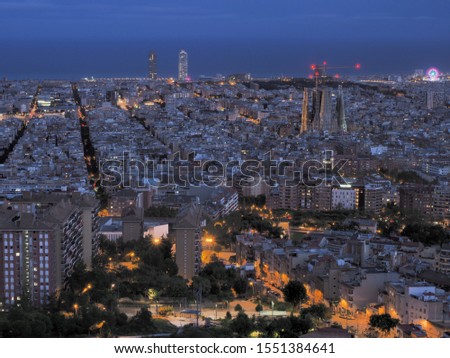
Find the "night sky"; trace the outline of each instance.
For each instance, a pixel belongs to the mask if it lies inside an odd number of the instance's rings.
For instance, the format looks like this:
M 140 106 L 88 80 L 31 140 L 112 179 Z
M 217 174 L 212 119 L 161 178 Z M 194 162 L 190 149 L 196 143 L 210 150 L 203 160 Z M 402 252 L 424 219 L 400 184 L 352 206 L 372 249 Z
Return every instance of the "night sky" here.
M 446 0 L 194 0 L 77 0 L 0 0 L 0 75 L 12 78 L 78 78 L 84 76 L 144 76 L 147 70 L 146 58 L 149 50 L 157 51 L 159 72 L 163 76 L 176 75 L 177 51 L 182 48 L 189 52 L 190 74 L 195 77 L 201 74 L 212 75 L 217 73 L 250 72 L 256 76 L 294 75 L 306 76 L 310 63 L 326 60 L 331 64 L 346 65 L 362 62 L 364 73 L 411 73 L 414 69 L 435 66 L 444 71 L 450 70 L 450 1 Z

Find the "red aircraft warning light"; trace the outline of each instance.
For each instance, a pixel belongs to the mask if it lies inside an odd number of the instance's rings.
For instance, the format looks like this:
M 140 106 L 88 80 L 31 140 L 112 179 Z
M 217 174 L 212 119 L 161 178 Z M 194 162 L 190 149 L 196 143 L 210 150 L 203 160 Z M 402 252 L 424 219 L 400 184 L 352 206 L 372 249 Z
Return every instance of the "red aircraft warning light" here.
M 318 87 L 319 83 L 319 79 L 322 78 L 321 82 L 322 81 L 326 81 L 327 75 L 327 71 L 331 70 L 344 69 L 353 69 L 360 70 L 361 68 L 361 64 L 359 63 L 353 65 L 341 66 L 329 66 L 327 62 L 328 61 L 323 61 L 322 64 L 313 64 L 309 67 L 313 72 L 316 82 L 316 90 Z M 338 73 L 332 76 L 336 79 L 340 79 L 342 76 Z M 309 78 L 313 77 L 309 74 Z

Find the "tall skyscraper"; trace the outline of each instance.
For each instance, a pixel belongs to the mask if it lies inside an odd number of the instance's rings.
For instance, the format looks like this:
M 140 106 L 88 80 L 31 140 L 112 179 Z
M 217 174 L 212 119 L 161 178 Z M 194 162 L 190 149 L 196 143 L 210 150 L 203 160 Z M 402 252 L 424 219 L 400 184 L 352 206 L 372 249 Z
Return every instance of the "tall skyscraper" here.
M 347 126 L 345 112 L 344 99 L 343 95 L 342 86 L 339 86 L 336 107 L 337 117 L 337 121 L 338 131 L 345 133 L 347 132 Z
M 182 49 L 179 53 L 178 70 L 178 80 L 181 81 L 186 81 L 188 77 L 188 55 L 186 51 Z
M 304 88 L 303 98 L 302 109 L 302 115 L 300 133 L 304 133 L 307 132 L 308 128 L 309 112 L 309 93 L 307 88 Z
M 157 78 L 157 59 L 156 54 L 153 50 L 152 53 L 151 51 L 148 58 L 149 64 L 149 68 L 148 77 L 152 80 L 156 80 Z

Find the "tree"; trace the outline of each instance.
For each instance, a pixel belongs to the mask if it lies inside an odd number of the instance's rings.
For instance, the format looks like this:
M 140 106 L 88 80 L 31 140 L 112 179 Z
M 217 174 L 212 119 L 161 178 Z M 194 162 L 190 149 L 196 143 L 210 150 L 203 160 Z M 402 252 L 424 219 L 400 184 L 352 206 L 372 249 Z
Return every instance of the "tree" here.
M 173 259 L 169 258 L 165 258 L 163 264 L 163 269 L 166 274 L 170 276 L 176 276 L 178 273 L 178 267 L 176 263 Z
M 227 277 L 227 270 L 225 266 L 222 262 L 212 262 L 208 264 L 202 269 L 201 276 L 209 276 L 213 277 L 218 280 L 225 280 Z
M 379 329 L 384 335 L 388 335 L 391 330 L 392 329 L 396 327 L 399 322 L 399 320 L 391 317 L 390 314 L 375 314 L 370 317 L 369 324 L 371 327 Z
M 259 303 L 258 303 L 255 308 L 255 311 L 259 313 L 263 311 L 263 306 Z
M 266 328 L 267 335 L 268 337 L 283 338 L 295 338 L 307 333 L 313 326 L 311 320 L 292 315 L 289 317 L 284 317 L 273 320 L 270 323 Z
M 134 332 L 145 333 L 154 331 L 155 327 L 152 318 L 152 314 L 148 310 L 148 309 L 144 307 L 134 316 L 131 318 L 130 323 L 128 329 L 129 329 Z
M 202 281 L 202 292 L 204 296 L 213 295 L 215 299 L 229 300 L 232 296 L 231 289 L 233 285 L 239 278 L 239 277 L 235 269 L 227 269 L 221 261 L 208 263 L 202 270 L 197 279 L 194 276 L 193 283 Z M 240 292 L 241 288 L 238 283 L 236 286 L 238 294 Z
M 25 311 L 22 307 L 13 307 L 6 317 L 6 321 L 1 328 L 3 337 L 16 338 L 37 338 L 50 337 L 52 332 L 53 326 L 50 318 L 45 313 L 36 311 L 32 312 Z
M 234 309 L 236 312 L 242 312 L 243 310 L 242 306 L 239 304 L 237 304 Z
M 282 289 L 282 291 L 284 295 L 285 301 L 292 304 L 294 309 L 300 306 L 305 299 L 307 298 L 307 294 L 306 289 L 302 283 L 298 281 L 289 281 L 287 285 Z
M 199 290 L 201 287 L 202 295 L 204 296 L 208 295 L 211 291 L 211 282 L 208 278 L 200 276 L 194 276 L 192 282 L 192 288 L 195 290 Z
M 147 290 L 147 295 L 148 299 L 152 302 L 158 299 L 159 295 L 158 291 L 155 289 L 153 288 L 151 288 Z
M 250 206 L 254 205 L 258 207 L 263 207 L 266 203 L 266 196 L 263 194 L 253 197 L 244 197 L 240 198 L 241 204 L 242 204 L 246 206 Z
M 163 238 L 158 245 L 152 245 L 157 247 L 163 255 L 165 259 L 173 259 L 172 243 L 169 239 L 165 238 Z
M 242 278 L 239 278 L 235 280 L 233 284 L 233 288 L 235 291 L 237 295 L 242 295 L 246 293 L 248 288 L 248 282 L 246 279 Z
M 52 323 L 50 319 L 46 314 L 38 312 L 37 312 L 29 314 L 30 323 L 32 331 L 32 336 L 35 337 L 47 337 L 51 336 L 51 334 L 53 327 Z
M 186 280 L 179 276 L 174 276 L 176 277 L 172 277 L 168 278 L 166 283 L 163 287 L 161 294 L 162 297 L 185 297 L 189 296 L 190 293 L 186 284 Z
M 152 217 L 175 217 L 177 214 L 177 210 L 166 206 L 154 206 L 147 208 L 145 211 L 145 216 Z
M 236 332 L 240 337 L 248 337 L 248 336 L 253 329 L 254 325 L 252 321 L 245 313 L 241 312 L 239 312 L 235 319 L 231 322 L 231 327 L 235 333 Z
M 416 223 L 408 225 L 402 230 L 402 235 L 408 236 L 411 240 L 416 242 L 420 242 L 426 246 L 437 244 L 442 245 L 442 244 L 450 242 L 450 235 L 442 226 L 438 225 L 431 225 Z
M 301 314 L 302 317 L 309 317 L 313 319 L 320 320 L 326 320 L 330 319 L 332 315 L 331 312 L 330 308 L 326 307 L 323 303 L 319 304 L 312 305 L 306 308 L 302 309 Z
M 18 320 L 20 321 L 9 322 L 8 326 L 4 328 L 3 333 L 3 337 L 8 338 L 31 338 L 32 336 L 32 329 L 30 323 L 22 320 Z
M 313 329 L 313 325 L 310 319 L 306 318 L 302 318 L 292 315 L 289 318 L 291 323 L 293 334 L 294 332 L 295 337 L 297 337 L 300 335 L 308 333 L 308 332 L 312 327 Z

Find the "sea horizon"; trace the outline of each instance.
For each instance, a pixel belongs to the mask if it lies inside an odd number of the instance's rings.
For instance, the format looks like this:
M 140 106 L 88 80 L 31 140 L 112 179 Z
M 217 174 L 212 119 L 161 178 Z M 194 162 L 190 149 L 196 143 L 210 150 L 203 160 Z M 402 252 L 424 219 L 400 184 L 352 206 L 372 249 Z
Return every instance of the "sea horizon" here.
M 0 58 L 0 77 L 15 80 L 33 79 L 40 80 L 50 79 L 77 80 L 87 77 L 101 78 L 110 77 L 146 77 L 148 69 L 148 53 L 153 50 L 157 53 L 158 77 L 177 77 L 178 50 L 185 49 L 189 54 L 189 75 L 194 79 L 204 76 L 226 75 L 237 73 L 249 73 L 255 78 L 273 78 L 282 76 L 295 77 L 307 77 L 312 73 L 309 65 L 326 61 L 332 66 L 341 66 L 349 68 L 328 71 L 331 76 L 337 73 L 343 76 L 374 75 L 384 75 L 388 74 L 407 75 L 412 74 L 416 69 L 439 68 L 441 72 L 449 72 L 450 48 L 444 46 L 438 41 L 395 41 L 382 43 L 362 41 L 342 42 L 337 41 L 321 42 L 271 39 L 265 40 L 237 40 L 226 39 L 210 40 L 205 39 L 197 41 L 167 40 L 98 41 L 64 40 L 46 41 L 0 41 L 3 54 Z M 362 67 L 360 71 L 356 71 L 351 67 L 357 63 L 361 63 Z

